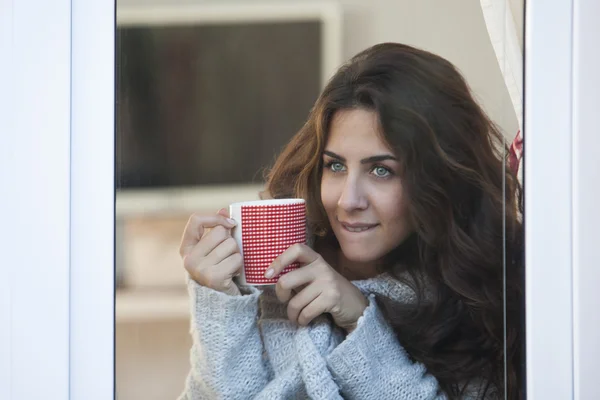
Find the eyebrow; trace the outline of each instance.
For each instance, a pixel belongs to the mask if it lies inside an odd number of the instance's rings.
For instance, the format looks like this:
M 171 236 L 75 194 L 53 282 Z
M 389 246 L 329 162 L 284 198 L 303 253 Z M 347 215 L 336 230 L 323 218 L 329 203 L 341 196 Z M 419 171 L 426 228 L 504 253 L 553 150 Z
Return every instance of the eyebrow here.
M 386 154 L 382 154 L 384 155 L 378 155 L 369 157 L 361 160 L 361 164 L 367 164 L 375 162 L 379 162 L 387 160 L 392 160 L 397 161 L 397 158 L 392 155 Z M 325 149 L 324 154 L 332 158 L 345 162 L 346 160 L 345 158 L 333 152 L 326 150 Z

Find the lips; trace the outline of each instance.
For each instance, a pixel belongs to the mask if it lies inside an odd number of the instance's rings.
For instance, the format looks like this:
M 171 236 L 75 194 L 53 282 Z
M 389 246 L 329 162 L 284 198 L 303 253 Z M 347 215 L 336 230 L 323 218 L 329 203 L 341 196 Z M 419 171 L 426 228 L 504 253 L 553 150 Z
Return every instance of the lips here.
M 340 223 L 344 229 L 350 232 L 354 233 L 358 233 L 367 231 L 379 225 L 379 224 L 366 223 L 356 222 L 353 223 L 340 221 Z

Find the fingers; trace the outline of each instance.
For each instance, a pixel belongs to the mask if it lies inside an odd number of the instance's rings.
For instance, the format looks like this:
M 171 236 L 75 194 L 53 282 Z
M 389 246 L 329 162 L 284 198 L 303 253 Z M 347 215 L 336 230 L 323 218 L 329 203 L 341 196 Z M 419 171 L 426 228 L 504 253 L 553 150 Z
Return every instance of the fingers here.
M 267 279 L 277 276 L 288 266 L 296 262 L 305 265 L 312 263 L 318 259 L 320 255 L 312 250 L 311 248 L 303 244 L 294 244 L 286 250 L 274 260 L 268 270 L 266 271 L 265 276 Z
M 291 299 L 288 305 L 287 310 L 288 319 L 293 322 L 304 325 L 311 321 L 305 322 L 304 317 L 300 322 L 299 317 L 305 308 L 318 297 L 322 292 L 322 288 L 318 285 L 313 284 L 308 286 L 302 290 Z
M 315 280 L 315 269 L 311 265 L 291 271 L 280 277 L 275 287 L 277 298 L 282 302 L 287 302 L 292 296 L 292 291 L 303 285 L 309 284 Z
M 230 255 L 224 259 L 216 265 L 216 269 L 222 271 L 224 275 L 228 277 L 232 277 L 236 275 L 241 272 L 243 265 L 243 258 L 240 252 L 235 252 Z
M 190 258 L 197 260 L 210 254 L 231 238 L 230 230 L 220 225 L 210 229 L 210 231 L 206 234 L 205 234 L 197 244 L 184 258 Z M 220 249 L 221 258 L 215 259 L 215 263 L 219 262 L 232 253 L 224 254 L 224 249 Z
M 196 270 L 207 269 L 223 269 L 223 264 L 226 268 L 230 262 L 225 262 L 232 256 L 236 256 L 232 259 L 236 262 L 242 258 L 235 240 L 226 233 L 225 228 L 219 226 L 212 229 L 189 254 L 184 257 L 184 266 L 189 273 L 195 276 L 206 272 Z M 219 240 L 222 240 L 215 248 L 210 247 Z M 225 275 L 229 273 L 229 269 L 225 269 Z M 239 265 L 243 264 L 241 260 Z
M 328 300 L 325 295 L 322 293 L 318 296 L 311 302 L 303 308 L 298 317 L 297 323 L 302 326 L 306 326 L 314 319 L 322 314 L 326 313 L 330 307 Z
M 213 264 L 217 264 L 221 262 L 228 257 L 236 253 L 240 253 L 238 246 L 236 242 L 232 237 L 228 237 L 211 251 L 207 256 L 207 262 Z
M 223 274 L 222 285 L 223 285 L 222 290 L 230 294 L 238 294 L 239 292 L 237 286 L 233 281 L 233 277 L 238 274 L 242 270 L 243 266 L 243 260 L 242 256 L 239 252 L 233 254 L 226 258 L 217 265 L 214 269 L 219 271 Z
M 226 292 L 234 286 L 233 277 L 241 268 L 243 264 L 241 254 L 235 253 L 226 258 L 217 265 L 207 265 L 191 268 L 190 273 L 192 276 L 199 284 L 219 291 Z
M 202 216 L 194 213 L 190 218 L 185 228 L 180 247 L 180 254 L 183 258 L 190 253 L 202 237 L 206 228 L 213 228 L 219 225 L 229 229 L 233 228 L 236 222 L 221 215 L 212 215 Z

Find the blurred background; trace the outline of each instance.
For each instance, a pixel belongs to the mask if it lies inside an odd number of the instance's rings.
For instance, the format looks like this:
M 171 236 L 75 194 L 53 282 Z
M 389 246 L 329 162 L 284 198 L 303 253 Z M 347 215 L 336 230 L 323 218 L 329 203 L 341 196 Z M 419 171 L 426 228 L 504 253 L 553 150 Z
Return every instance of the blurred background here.
M 189 366 L 189 310 L 184 271 L 178 252 L 179 240 L 190 213 L 213 213 L 232 202 L 256 199 L 262 187 L 263 173 L 280 149 L 303 124 L 322 87 L 338 66 L 360 51 L 378 42 L 392 41 L 417 46 L 447 58 L 461 70 L 480 103 L 505 134 L 509 144 L 519 129 L 520 113 L 506 83 L 506 61 L 497 57 L 499 44 L 494 42 L 486 10 L 493 6 L 494 0 L 409 0 L 271 1 L 217 1 L 117 0 L 117 61 L 116 236 L 117 297 L 116 302 L 116 388 L 118 400 L 174 399 L 181 393 Z M 516 40 L 522 44 L 522 2 L 498 0 L 495 4 L 502 4 L 502 18 L 512 17 Z

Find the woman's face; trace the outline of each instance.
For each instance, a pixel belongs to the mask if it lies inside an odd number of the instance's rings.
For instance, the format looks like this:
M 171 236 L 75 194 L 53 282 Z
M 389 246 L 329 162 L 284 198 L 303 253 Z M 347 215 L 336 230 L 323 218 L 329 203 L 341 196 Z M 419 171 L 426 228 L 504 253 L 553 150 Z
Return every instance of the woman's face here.
M 332 120 L 328 137 L 323 156 L 323 171 L 321 185 L 321 198 L 330 223 L 344 255 L 349 261 L 365 263 L 369 263 L 379 260 L 408 237 L 411 232 L 402 183 L 399 173 L 399 164 L 394 154 L 378 134 L 377 114 L 372 111 L 357 109 L 337 111 Z

